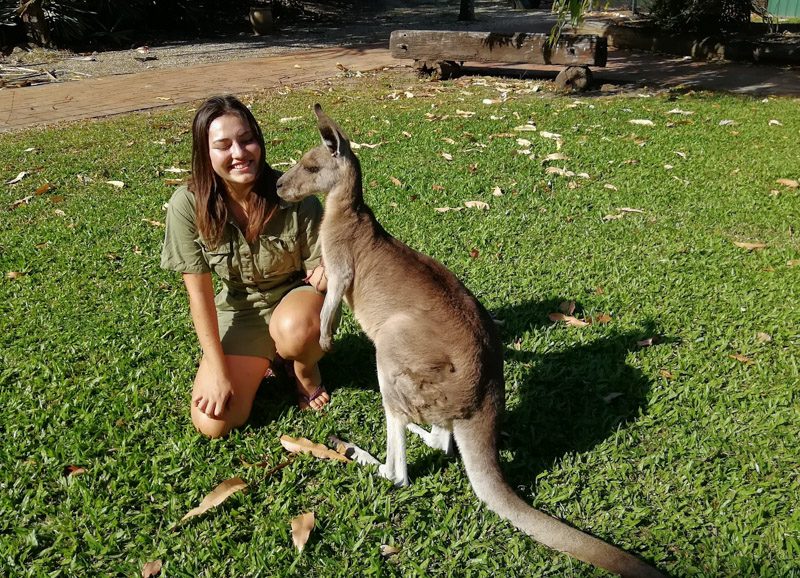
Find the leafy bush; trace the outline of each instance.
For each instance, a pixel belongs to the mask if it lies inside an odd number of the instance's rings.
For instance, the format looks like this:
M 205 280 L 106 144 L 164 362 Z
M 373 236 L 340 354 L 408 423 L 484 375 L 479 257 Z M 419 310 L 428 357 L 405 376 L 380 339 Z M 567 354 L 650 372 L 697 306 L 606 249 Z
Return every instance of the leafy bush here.
M 745 27 L 749 20 L 751 8 L 751 0 L 655 0 L 652 4 L 651 13 L 658 25 L 667 31 L 696 32 L 713 34 L 721 32 L 739 30 Z
M 82 49 L 124 45 L 129 43 L 145 41 L 154 36 L 168 32 L 172 38 L 211 34 L 244 24 L 251 2 L 243 0 L 209 0 L 194 2 L 178 0 L 42 0 L 40 4 L 44 18 L 43 28 L 49 43 L 58 47 Z M 25 2 L 24 8 L 6 7 L 0 16 L 0 21 L 12 23 L 16 17 L 15 12 L 31 10 L 31 3 Z M 28 41 L 37 42 L 37 36 L 28 31 Z

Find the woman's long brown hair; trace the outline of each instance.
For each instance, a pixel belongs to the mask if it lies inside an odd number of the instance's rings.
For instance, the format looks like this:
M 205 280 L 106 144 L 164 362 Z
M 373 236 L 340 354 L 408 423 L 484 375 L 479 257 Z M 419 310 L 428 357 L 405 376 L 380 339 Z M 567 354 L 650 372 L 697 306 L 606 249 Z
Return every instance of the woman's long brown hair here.
M 261 151 L 258 171 L 247 211 L 249 218 L 244 234 L 249 243 L 254 243 L 277 207 L 276 176 L 266 160 L 266 149 L 262 132 L 258 123 L 249 109 L 235 97 L 227 95 L 212 97 L 205 101 L 196 112 L 192 127 L 192 176 L 188 186 L 196 198 L 195 217 L 199 233 L 206 244 L 213 249 L 220 245 L 228 218 L 228 211 L 225 201 L 225 183 L 214 171 L 210 161 L 208 136 L 211 123 L 218 117 L 229 114 L 237 116 L 247 123 L 251 132 L 257 140 Z

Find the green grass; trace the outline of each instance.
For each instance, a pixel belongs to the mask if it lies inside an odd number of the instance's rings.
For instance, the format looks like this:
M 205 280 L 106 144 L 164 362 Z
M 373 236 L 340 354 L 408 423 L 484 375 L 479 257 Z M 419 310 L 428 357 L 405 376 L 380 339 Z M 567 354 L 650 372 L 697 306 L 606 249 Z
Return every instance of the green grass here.
M 501 426 L 503 468 L 511 484 L 533 505 L 644 557 L 674 576 L 800 576 L 800 370 L 800 265 L 800 192 L 775 181 L 800 178 L 800 120 L 797 99 L 758 100 L 702 93 L 570 98 L 531 90 L 532 83 L 479 79 L 432 83 L 390 75 L 250 98 L 270 144 L 268 158 L 280 168 L 318 141 L 310 106 L 318 100 L 356 142 L 383 145 L 359 149 L 368 201 L 388 231 L 450 267 L 504 324 L 508 412 Z M 279 435 L 305 436 L 321 443 L 333 432 L 382 458 L 384 426 L 371 347 L 348 314 L 322 370 L 335 401 L 324 415 L 298 412 L 287 385 L 268 381 L 259 394 L 251 423 L 224 440 L 210 441 L 193 432 L 187 399 L 199 353 L 181 280 L 158 266 L 163 222 L 170 166 L 189 167 L 191 109 L 179 110 L 0 135 L 0 180 L 31 172 L 19 183 L 0 187 L 0 574 L 8 576 L 137 576 L 144 562 L 161 558 L 166 576 L 598 576 L 604 573 L 537 545 L 478 504 L 459 461 L 440 456 L 412 438 L 409 444 L 411 487 L 397 490 L 370 469 L 301 457 L 271 477 L 251 463 L 283 461 Z M 250 486 L 213 511 L 177 527 L 176 522 L 219 482 L 240 475 Z M 547 319 L 563 300 L 576 300 L 578 317 L 609 314 L 611 322 L 576 329 Z M 290 518 L 311 509 L 318 523 L 302 555 L 290 545 Z M 540 130 L 561 134 L 567 160 L 542 163 L 557 141 L 513 129 L 532 119 Z M 458 207 L 468 200 L 485 200 L 491 209 L 436 212 L 435 207 Z M 7 209 L 45 183 L 55 187 L 12 210 Z M 547 165 L 590 175 L 570 178 L 545 173 Z M 763 242 L 767 248 L 748 252 L 733 242 Z M 381 544 L 399 546 L 398 555 L 382 558 Z M 85 467 L 85 474 L 64 477 L 69 465 Z M 642 348 L 636 342 L 656 335 L 658 344 Z M 654 126 L 631 125 L 630 119 L 652 119 Z

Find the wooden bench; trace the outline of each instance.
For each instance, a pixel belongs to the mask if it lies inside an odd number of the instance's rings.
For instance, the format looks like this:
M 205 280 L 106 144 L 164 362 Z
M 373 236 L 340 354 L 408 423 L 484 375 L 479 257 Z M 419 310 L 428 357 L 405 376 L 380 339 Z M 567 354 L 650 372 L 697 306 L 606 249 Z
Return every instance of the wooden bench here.
M 463 62 L 504 63 L 521 63 L 559 65 L 567 67 L 561 74 L 585 75 L 587 84 L 590 77 L 589 66 L 605 67 L 607 59 L 607 41 L 604 37 L 592 35 L 562 35 L 553 47 L 548 44 L 548 34 L 536 33 L 511 33 L 454 31 L 398 30 L 392 32 L 390 38 L 390 51 L 393 58 L 413 59 L 415 68 L 421 73 L 441 78 L 447 78 L 457 74 Z

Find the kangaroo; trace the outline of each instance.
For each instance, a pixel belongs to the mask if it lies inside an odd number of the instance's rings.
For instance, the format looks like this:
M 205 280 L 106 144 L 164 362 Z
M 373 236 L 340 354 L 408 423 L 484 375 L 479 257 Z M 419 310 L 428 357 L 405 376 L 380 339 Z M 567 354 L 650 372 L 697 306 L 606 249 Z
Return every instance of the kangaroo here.
M 331 348 L 334 313 L 344 297 L 357 320 L 376 348 L 378 380 L 387 424 L 386 462 L 379 467 L 379 474 L 399 485 L 408 485 L 405 445 L 405 428 L 421 436 L 425 444 L 452 454 L 455 440 L 474 492 L 489 508 L 540 543 L 617 574 L 629 577 L 663 577 L 659 571 L 633 556 L 527 505 L 507 484 L 500 469 L 497 442 L 498 419 L 505 406 L 502 345 L 494 322 L 482 305 L 451 272 L 435 260 L 408 247 L 385 231 L 363 199 L 361 166 L 344 133 L 316 104 L 314 108 L 323 144 L 307 152 L 297 164 L 280 177 L 277 184 L 279 197 L 292 202 L 313 194 L 327 194 L 320 234 L 328 285 L 320 317 L 320 345 L 325 351 Z M 432 424 L 430 432 L 417 425 Z

